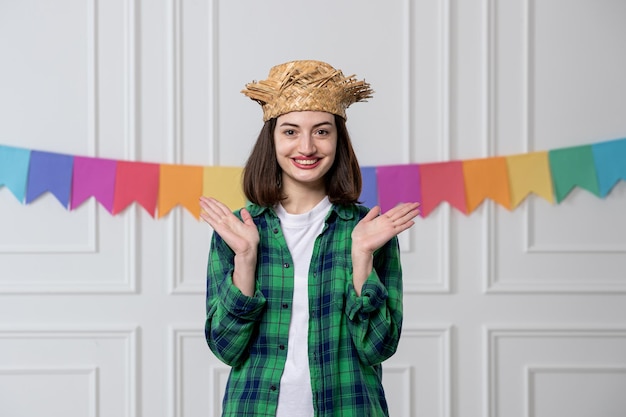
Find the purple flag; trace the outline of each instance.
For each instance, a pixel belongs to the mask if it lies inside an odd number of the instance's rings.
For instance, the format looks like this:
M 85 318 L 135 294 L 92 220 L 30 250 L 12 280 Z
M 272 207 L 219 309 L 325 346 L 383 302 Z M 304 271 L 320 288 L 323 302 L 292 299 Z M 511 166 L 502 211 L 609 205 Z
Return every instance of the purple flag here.
M 37 151 L 32 151 L 31 155 L 28 178 L 28 183 L 26 195 L 26 204 L 31 202 L 47 191 L 51 192 L 64 207 L 68 209 L 72 180 L 72 176 L 73 156 L 62 154 Z
M 378 192 L 377 188 L 376 167 L 361 167 L 362 183 L 362 191 L 359 199 L 365 207 L 371 208 L 378 205 Z

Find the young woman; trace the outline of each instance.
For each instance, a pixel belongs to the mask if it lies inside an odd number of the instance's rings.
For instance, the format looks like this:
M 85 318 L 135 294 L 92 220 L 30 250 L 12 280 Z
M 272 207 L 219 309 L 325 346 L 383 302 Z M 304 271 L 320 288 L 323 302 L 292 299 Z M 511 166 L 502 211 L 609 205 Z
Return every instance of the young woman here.
M 370 210 L 357 204 L 361 189 L 360 169 L 345 124 L 345 110 L 351 104 L 371 97 L 372 91 L 367 83 L 346 76 L 326 63 L 315 61 L 293 61 L 273 67 L 267 80 L 248 84 L 242 92 L 262 105 L 265 123 L 244 169 L 244 191 L 250 204 L 234 213 L 216 199 L 201 197 L 202 217 L 214 230 L 208 262 L 205 334 L 209 347 L 218 358 L 232 367 L 223 403 L 223 416 L 319 416 L 388 416 L 388 409 L 382 385 L 382 362 L 394 354 L 398 346 L 402 321 L 402 283 L 397 234 L 411 227 L 418 212 L 417 203 L 401 204 L 381 215 L 378 206 Z

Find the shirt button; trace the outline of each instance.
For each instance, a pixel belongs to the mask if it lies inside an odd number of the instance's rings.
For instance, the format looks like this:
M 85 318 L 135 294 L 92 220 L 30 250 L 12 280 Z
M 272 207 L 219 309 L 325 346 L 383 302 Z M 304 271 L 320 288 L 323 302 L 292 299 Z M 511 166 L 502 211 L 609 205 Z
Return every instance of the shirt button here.
M 279 347 L 280 350 L 284 350 L 285 348 L 285 346 L 281 344 Z
M 276 391 L 277 387 L 274 385 L 273 385 L 269 388 L 273 391 Z
M 279 230 L 276 228 L 274 228 L 273 231 L 274 234 L 277 234 Z
M 289 263 L 285 263 L 283 264 L 284 268 L 289 268 L 290 264 L 289 266 Z
M 289 308 L 288 307 L 288 305 L 289 304 L 286 303 L 282 304 L 282 308 L 285 309 Z

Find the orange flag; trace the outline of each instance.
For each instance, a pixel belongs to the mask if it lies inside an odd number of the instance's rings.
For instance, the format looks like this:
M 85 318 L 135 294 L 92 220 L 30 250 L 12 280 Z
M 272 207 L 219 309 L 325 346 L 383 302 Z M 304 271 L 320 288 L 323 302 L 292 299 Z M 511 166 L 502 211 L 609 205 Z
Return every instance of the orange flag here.
M 160 219 L 167 214 L 171 209 L 180 204 L 184 207 L 197 219 L 199 219 L 200 213 L 199 199 L 202 194 L 203 171 L 203 167 L 199 166 L 178 165 L 170 164 L 160 164 L 158 216 Z
M 524 154 L 514 155 L 506 157 L 508 170 L 512 209 L 516 207 L 532 192 L 542 197 L 552 204 L 554 201 L 554 195 L 548 155 L 547 151 Z
M 511 205 L 506 160 L 504 156 L 487 158 L 468 160 L 463 161 L 463 171 L 465 180 L 465 184 L 467 203 L 467 214 L 471 213 L 482 203 L 485 198 L 489 198 L 510 210 Z
M 244 206 L 245 202 L 242 186 L 242 178 L 243 168 L 237 167 L 204 167 L 203 178 L 203 195 L 213 197 L 225 204 L 233 211 Z

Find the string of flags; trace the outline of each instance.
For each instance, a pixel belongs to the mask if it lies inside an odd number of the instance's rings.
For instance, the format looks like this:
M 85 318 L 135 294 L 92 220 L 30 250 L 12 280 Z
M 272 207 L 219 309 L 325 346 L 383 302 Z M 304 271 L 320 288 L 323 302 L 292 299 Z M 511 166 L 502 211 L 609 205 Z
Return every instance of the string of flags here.
M 401 202 L 416 201 L 421 203 L 421 217 L 428 217 L 443 201 L 465 214 L 473 213 L 487 198 L 512 211 L 532 193 L 553 204 L 562 202 L 575 187 L 579 187 L 601 198 L 606 197 L 620 180 L 626 181 L 626 138 L 622 138 L 590 144 L 521 154 L 452 161 L 362 167 L 363 189 L 360 200 L 369 208 L 379 204 L 383 212 Z M 212 195 L 234 210 L 246 204 L 241 185 L 242 167 L 203 166 L 141 162 L 69 155 L 10 146 L 0 145 L 0 189 L 5 185 L 21 204 L 29 204 L 47 192 L 53 194 L 62 206 L 73 211 L 93 196 L 111 215 L 119 214 L 135 201 L 154 218 L 162 218 L 177 206 L 182 206 L 198 220 L 200 215 L 199 196 Z

